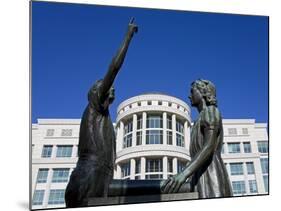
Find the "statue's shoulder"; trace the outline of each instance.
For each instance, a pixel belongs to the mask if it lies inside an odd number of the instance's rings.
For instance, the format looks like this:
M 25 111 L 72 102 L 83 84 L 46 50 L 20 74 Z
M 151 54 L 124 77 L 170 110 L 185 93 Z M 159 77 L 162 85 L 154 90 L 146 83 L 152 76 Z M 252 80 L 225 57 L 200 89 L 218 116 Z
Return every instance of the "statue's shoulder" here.
M 201 119 L 200 117 L 201 123 L 202 124 L 200 125 L 209 127 L 212 126 L 216 126 L 220 124 L 221 119 L 221 115 L 218 108 L 216 106 L 210 105 L 203 109 L 201 113 Z

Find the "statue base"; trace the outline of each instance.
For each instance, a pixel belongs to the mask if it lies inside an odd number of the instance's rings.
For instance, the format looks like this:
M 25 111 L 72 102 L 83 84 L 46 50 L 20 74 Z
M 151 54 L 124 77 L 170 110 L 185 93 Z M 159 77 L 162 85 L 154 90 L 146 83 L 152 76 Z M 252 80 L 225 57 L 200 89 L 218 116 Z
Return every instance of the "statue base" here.
M 147 195 L 124 196 L 104 197 L 92 197 L 85 201 L 85 206 L 91 206 L 110 205 L 126 204 L 137 203 L 158 202 L 176 201 L 181 200 L 185 200 L 198 199 L 198 193 L 196 192 L 191 192 L 187 193 L 181 193 L 167 194 Z

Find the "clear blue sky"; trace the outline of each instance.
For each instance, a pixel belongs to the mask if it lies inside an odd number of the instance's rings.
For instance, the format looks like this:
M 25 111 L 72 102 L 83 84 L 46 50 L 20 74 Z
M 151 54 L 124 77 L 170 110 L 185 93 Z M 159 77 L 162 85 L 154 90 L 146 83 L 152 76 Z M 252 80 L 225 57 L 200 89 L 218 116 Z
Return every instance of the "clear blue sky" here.
M 89 5 L 33 2 L 32 11 L 32 122 L 36 122 L 38 118 L 80 118 L 87 104 L 87 92 L 95 81 L 103 77 L 112 58 L 121 44 L 130 18 L 134 16 L 139 29 L 132 41 L 124 63 L 115 81 L 116 98 L 110 109 L 112 120 L 115 121 L 117 106 L 123 101 L 131 97 L 142 93 L 155 91 L 165 93 L 179 98 L 189 103 L 188 96 L 191 82 L 199 78 L 211 80 L 216 85 L 219 108 L 224 118 L 254 118 L 258 122 L 268 122 L 268 18 L 260 16 L 246 16 L 210 13 L 186 12 L 163 10 L 156 10 L 137 8 L 111 7 Z M 197 111 L 192 108 L 192 119 L 196 119 Z

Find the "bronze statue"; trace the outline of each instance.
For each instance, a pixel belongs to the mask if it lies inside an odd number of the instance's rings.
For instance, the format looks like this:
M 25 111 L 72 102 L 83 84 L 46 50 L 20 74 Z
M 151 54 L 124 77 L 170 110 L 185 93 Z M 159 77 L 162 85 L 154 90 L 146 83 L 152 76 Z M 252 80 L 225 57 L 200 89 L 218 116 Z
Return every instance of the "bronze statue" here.
M 199 198 L 227 197 L 233 195 L 227 171 L 221 157 L 221 150 L 223 142 L 223 128 L 221 115 L 217 107 L 216 92 L 214 84 L 207 80 L 195 80 L 191 86 L 191 93 L 190 98 L 192 106 L 196 107 L 199 113 L 199 117 L 192 127 L 190 149 L 191 160 L 182 172 L 162 182 L 161 189 L 163 193 L 178 193 L 183 184 L 189 183 L 189 191 L 192 192 L 197 191 L 199 194 Z
M 115 134 L 109 112 L 109 107 L 114 99 L 114 93 L 113 82 L 123 63 L 131 40 L 135 32 L 137 32 L 138 28 L 134 23 L 134 19 L 132 19 L 129 24 L 125 38 L 120 48 L 112 61 L 106 74 L 103 79 L 96 82 L 89 91 L 88 96 L 88 100 L 89 102 L 83 114 L 80 126 L 78 153 L 79 158 L 76 167 L 72 173 L 66 189 L 65 196 L 66 207 L 76 207 L 85 206 L 83 202 L 90 197 L 107 197 L 109 185 L 113 178 L 113 171 L 116 153 L 115 145 L 116 146 Z

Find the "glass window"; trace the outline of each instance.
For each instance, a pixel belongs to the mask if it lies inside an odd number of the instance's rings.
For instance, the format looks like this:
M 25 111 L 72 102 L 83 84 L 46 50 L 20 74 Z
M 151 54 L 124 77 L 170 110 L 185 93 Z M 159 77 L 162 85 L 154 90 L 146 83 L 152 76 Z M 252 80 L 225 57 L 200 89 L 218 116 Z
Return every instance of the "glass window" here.
M 43 204 L 44 194 L 45 191 L 43 190 L 35 190 L 34 193 L 32 203 L 34 205 L 41 205 Z
M 245 142 L 243 143 L 244 149 L 244 153 L 251 153 L 252 152 L 251 147 L 251 146 L 250 142 Z
M 184 132 L 184 128 L 183 123 L 177 120 L 176 123 L 176 131 L 183 134 Z
M 261 158 L 260 160 L 262 169 L 262 173 L 268 173 L 268 158 Z
M 162 179 L 163 175 L 161 174 L 153 174 L 151 175 L 146 175 L 146 179 L 151 180 L 152 180 L 155 179 L 153 180 Z
M 233 193 L 236 194 L 244 194 L 246 193 L 245 186 L 245 182 L 243 181 L 232 181 L 232 185 Z
M 257 193 L 258 192 L 257 189 L 257 185 L 256 180 L 249 180 L 249 185 L 250 193 Z
M 46 136 L 53 136 L 54 134 L 54 129 L 47 129 Z
M 162 159 L 146 159 L 146 172 L 162 172 Z
M 162 116 L 156 115 L 149 115 L 146 122 L 146 127 L 149 128 L 163 128 Z
M 162 105 L 162 101 L 158 101 L 158 105 Z
M 247 173 L 250 174 L 255 174 L 254 163 L 252 162 L 248 162 L 246 163 L 247 169 Z
M 72 155 L 72 150 L 73 146 L 71 145 L 69 146 L 65 145 L 61 145 L 63 146 L 58 146 L 57 148 L 57 152 L 56 157 L 71 157 Z
M 231 175 L 243 175 L 243 163 L 230 163 L 230 167 Z
M 140 129 L 142 129 L 142 116 L 140 115 L 138 116 L 137 117 L 137 127 L 138 131 Z
M 146 133 L 146 144 L 163 144 L 163 131 L 161 130 L 147 130 Z
M 248 128 L 242 128 L 242 133 L 243 135 L 247 135 L 248 133 Z
M 173 162 L 172 158 L 168 158 L 168 162 L 167 171 L 170 173 L 174 172 L 173 171 Z
M 64 201 L 65 190 L 63 189 L 52 189 L 54 190 L 50 190 L 50 192 L 48 204 L 62 204 L 66 203 Z
M 132 133 L 131 133 L 127 135 L 126 135 L 123 140 L 123 148 L 131 147 L 132 145 Z
M 178 159 L 177 165 L 177 169 L 178 173 L 182 172 L 185 168 L 186 166 L 186 162 L 179 160 Z
M 136 174 L 141 173 L 141 160 L 140 159 L 136 159 L 136 165 L 135 172 Z
M 48 158 L 46 157 L 51 157 L 52 153 L 52 150 L 53 146 L 49 145 L 44 145 L 43 148 L 41 157 Z
M 46 183 L 47 181 L 48 173 L 48 169 L 39 169 L 37 177 L 37 183 Z
M 142 145 L 142 131 L 138 131 L 136 134 L 136 139 L 137 137 L 136 144 L 137 145 Z
M 237 129 L 235 128 L 228 128 L 228 134 L 231 135 L 237 135 Z
M 225 144 L 223 142 L 221 149 L 221 154 L 224 154 L 224 148 Z
M 147 102 L 148 105 L 152 105 L 152 102 L 150 101 Z
M 172 119 L 171 115 L 167 115 L 167 129 L 172 129 Z
M 264 183 L 264 187 L 266 192 L 268 192 L 268 175 L 264 175 L 263 177 Z
M 180 134 L 177 133 L 176 136 L 176 142 L 177 146 L 185 147 L 183 146 L 185 146 L 184 141 L 184 136 Z
M 240 143 L 228 143 L 228 152 L 231 153 L 240 153 Z
M 62 136 L 72 136 L 72 129 L 62 129 L 61 137 Z
M 268 153 L 268 142 L 266 141 L 258 141 L 258 151 L 261 153 Z
M 121 164 L 121 174 L 122 178 L 126 177 L 130 175 L 130 162 L 125 163 Z
M 69 170 L 70 169 L 53 169 L 53 175 L 52 182 L 55 183 L 68 182 Z
M 172 131 L 167 131 L 167 144 L 169 145 L 173 145 L 172 135 Z
M 125 135 L 131 132 L 132 132 L 133 128 L 133 123 L 131 118 L 129 121 L 128 119 L 128 121 L 124 126 L 124 133 Z

